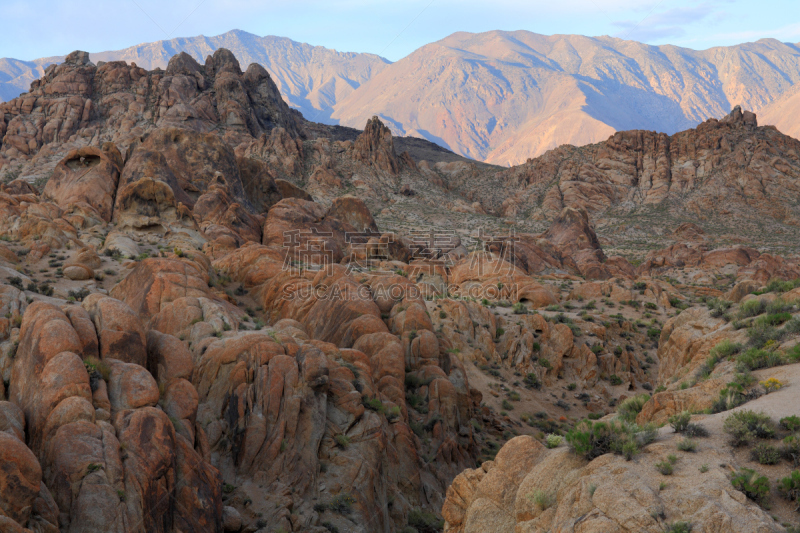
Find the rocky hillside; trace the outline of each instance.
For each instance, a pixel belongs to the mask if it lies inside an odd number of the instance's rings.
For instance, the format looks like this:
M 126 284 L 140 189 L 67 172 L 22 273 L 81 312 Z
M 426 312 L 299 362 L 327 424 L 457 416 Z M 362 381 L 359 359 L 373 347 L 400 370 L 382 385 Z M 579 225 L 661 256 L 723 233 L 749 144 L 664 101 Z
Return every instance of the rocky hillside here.
M 584 149 L 567 147 L 510 170 L 469 162 L 420 140 L 396 139 L 378 118 L 370 118 L 363 131 L 308 122 L 285 103 L 270 75 L 256 64 L 243 71 L 232 53 L 220 48 L 201 65 L 186 53 L 173 56 L 165 70 L 147 70 L 121 61 L 95 66 L 84 52 L 74 52 L 33 84 L 31 92 L 0 106 L 0 458 L 0 524 L 3 531 L 393 532 L 554 530 L 571 531 L 656 531 L 680 518 L 702 530 L 720 522 L 753 531 L 778 531 L 776 522 L 733 486 L 727 470 L 755 466 L 749 456 L 721 441 L 701 441 L 696 459 L 680 458 L 674 491 L 660 487 L 655 466 L 676 439 L 646 426 L 688 411 L 724 411 L 779 399 L 775 422 L 794 408 L 799 311 L 794 303 L 800 258 L 771 251 L 771 241 L 727 246 L 698 216 L 658 239 L 623 241 L 635 262 L 615 253 L 610 230 L 598 234 L 595 226 L 653 204 L 686 217 L 693 198 L 720 193 L 724 184 L 761 182 L 764 196 L 747 209 L 731 200 L 730 219 L 747 221 L 758 208 L 781 225 L 778 181 L 792 187 L 796 143 L 738 110 L 681 137 L 629 132 Z M 553 435 L 585 434 L 587 421 L 625 419 L 614 448 L 554 447 Z M 791 523 L 797 515 L 773 490 L 769 499 L 777 519 Z M 682 156 L 698 162 L 690 185 L 676 177 Z M 782 390 L 759 399 L 757 380 L 779 380 Z M 724 414 L 704 423 L 714 439 L 724 434 Z M 785 461 L 768 472 L 772 477 L 789 475 Z M 686 503 L 686 490 L 701 497 L 701 509 Z

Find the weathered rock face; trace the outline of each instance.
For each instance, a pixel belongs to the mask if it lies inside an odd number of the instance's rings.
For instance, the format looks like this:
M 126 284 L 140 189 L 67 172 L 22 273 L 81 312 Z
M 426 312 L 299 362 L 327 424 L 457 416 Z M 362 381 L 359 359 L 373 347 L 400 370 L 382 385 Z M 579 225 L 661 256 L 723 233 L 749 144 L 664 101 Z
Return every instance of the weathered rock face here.
M 397 174 L 399 169 L 399 163 L 395 151 L 392 139 L 391 131 L 382 123 L 378 117 L 374 117 L 368 121 L 363 133 L 356 139 L 353 145 L 353 155 L 354 159 L 373 165 L 382 170 L 389 172 L 393 174 Z
M 56 204 L 65 209 L 78 204 L 85 204 L 97 210 L 98 214 L 104 221 L 109 222 L 111 218 L 114 199 L 122 166 L 122 158 L 115 146 L 111 143 L 107 143 L 102 150 L 90 147 L 71 151 L 59 164 L 47 184 L 43 193 L 43 198 L 53 200 Z
M 82 345 L 81 336 L 71 324 L 70 319 L 54 306 L 44 303 L 34 303 L 22 322 L 20 346 L 13 370 L 11 398 L 25 416 L 27 448 L 21 449 L 16 437 L 0 432 L 0 439 L 13 439 L 2 448 L 4 453 L 12 454 L 4 464 L 18 465 L 19 483 L 25 483 L 31 489 L 27 493 L 19 487 L 5 514 L 21 524 L 33 518 L 30 510 L 66 530 L 123 532 L 136 530 L 131 524 L 144 524 L 149 530 L 160 531 L 188 528 L 198 531 L 218 531 L 221 523 L 221 493 L 217 470 L 195 453 L 193 435 L 188 439 L 176 433 L 167 415 L 154 407 L 160 396 L 154 380 L 143 366 L 109 359 L 109 385 L 94 366 L 91 377 L 81 359 Z M 109 297 L 88 304 L 96 313 L 101 347 L 116 319 Z M 15 502 L 27 498 L 38 501 L 30 509 L 16 511 Z M 45 487 L 53 487 L 52 498 Z M 193 487 L 192 491 L 183 490 L 184 485 Z
M 660 520 L 675 521 L 680 520 L 704 527 L 722 527 L 731 532 L 761 531 L 770 532 L 779 530 L 773 519 L 732 487 L 725 471 L 718 469 L 713 474 L 689 473 L 671 480 L 669 491 L 661 491 L 650 471 L 668 448 L 663 444 L 653 444 L 643 458 L 635 462 L 627 462 L 621 457 L 606 454 L 589 463 L 577 458 L 564 446 L 550 451 L 533 439 L 523 436 L 509 441 L 498 454 L 496 460 L 460 474 L 449 489 L 443 512 L 446 520 L 445 531 L 465 533 L 491 531 L 511 533 L 517 531 L 635 531 L 656 533 L 664 530 Z M 537 493 L 551 496 L 554 505 L 542 507 L 533 497 Z

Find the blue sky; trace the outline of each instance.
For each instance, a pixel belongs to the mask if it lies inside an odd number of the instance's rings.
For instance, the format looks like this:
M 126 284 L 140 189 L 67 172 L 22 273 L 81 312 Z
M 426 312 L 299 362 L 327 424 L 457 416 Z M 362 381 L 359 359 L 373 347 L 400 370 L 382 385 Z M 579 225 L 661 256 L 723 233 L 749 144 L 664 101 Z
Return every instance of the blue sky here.
M 656 44 L 670 43 L 697 49 L 735 44 L 767 37 L 795 43 L 800 41 L 800 3 L 796 0 L 567 0 L 494 0 L 490 1 L 456 0 L 296 0 L 288 1 L 258 0 L 0 0 L 0 18 L 4 27 L 0 35 L 0 56 L 25 59 L 64 54 L 76 49 L 99 52 L 167 38 L 220 34 L 232 29 L 240 29 L 260 35 L 277 35 L 342 51 L 377 53 L 391 60 L 398 60 L 424 44 L 441 39 L 457 31 L 526 30 L 545 34 L 568 33 L 588 35 L 609 35 Z

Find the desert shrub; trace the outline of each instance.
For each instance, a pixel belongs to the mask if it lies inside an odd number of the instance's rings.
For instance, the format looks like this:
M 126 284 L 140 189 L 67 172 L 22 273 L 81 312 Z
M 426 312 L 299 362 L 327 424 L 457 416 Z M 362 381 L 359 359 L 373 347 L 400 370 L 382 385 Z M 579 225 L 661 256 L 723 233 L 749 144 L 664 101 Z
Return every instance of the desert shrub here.
M 546 447 L 551 449 L 557 447 L 561 445 L 564 439 L 561 435 L 553 434 L 548 434 L 545 438 Z
M 760 299 L 754 299 L 745 302 L 740 305 L 739 312 L 739 317 L 742 318 L 757 316 L 764 313 L 766 309 L 767 304 L 766 300 Z
M 709 309 L 711 317 L 718 318 L 722 317 L 725 315 L 732 305 L 732 303 L 728 301 L 714 298 L 715 299 L 710 299 L 706 302 L 707 308 Z
M 778 491 L 780 495 L 786 499 L 800 504 L 800 471 L 794 469 L 789 476 L 783 478 L 778 481 Z
M 691 523 L 686 522 L 682 521 L 678 521 L 667 525 L 666 528 L 665 533 L 692 533 L 693 527 Z
M 780 426 L 789 431 L 795 431 L 800 430 L 800 417 L 794 415 L 782 418 L 779 422 Z
M 512 410 L 514 409 L 514 405 L 510 402 L 508 400 L 504 399 L 502 402 L 502 408 L 505 410 Z
M 528 309 L 526 307 L 522 302 L 519 302 L 513 305 L 513 313 L 516 314 L 526 314 L 528 313 Z
M 624 420 L 628 422 L 634 422 L 636 418 L 641 411 L 646 402 L 650 400 L 650 394 L 642 394 L 627 399 L 620 404 L 618 411 L 619 416 Z
M 668 460 L 664 460 L 659 462 L 654 465 L 657 470 L 663 475 L 672 475 L 674 472 L 674 463 Z
M 609 377 L 609 380 L 611 384 L 611 385 L 616 386 L 620 385 L 624 382 L 623 381 L 620 377 L 615 374 L 614 374 Z
M 696 438 L 699 437 L 708 437 L 709 433 L 707 429 L 702 425 L 693 423 L 688 423 L 683 433 L 688 437 Z
M 731 480 L 733 487 L 742 492 L 750 499 L 760 504 L 764 503 L 769 493 L 769 481 L 767 477 L 761 475 L 752 469 L 742 468 L 734 474 Z
M 754 348 L 748 350 L 737 357 L 737 369 L 746 370 L 750 371 L 778 366 L 785 363 L 781 354 L 777 352 Z
M 344 493 L 336 496 L 327 503 L 326 506 L 327 510 L 342 515 L 349 515 L 352 511 L 352 506 L 356 500 L 350 494 Z
M 733 446 L 741 446 L 746 445 L 756 438 L 773 438 L 775 434 L 774 424 L 768 415 L 748 410 L 744 410 L 732 414 L 727 417 L 723 425 L 724 432 L 731 434 L 731 442 Z
M 791 313 L 787 312 L 778 312 L 780 313 L 767 314 L 758 318 L 754 323 L 758 326 L 777 326 L 783 324 L 788 321 L 792 319 Z
M 677 446 L 678 450 L 686 452 L 695 452 L 697 449 L 697 442 L 694 440 L 689 438 L 685 438 L 679 442 Z
M 796 317 L 791 320 L 785 324 L 784 329 L 787 333 L 792 334 L 796 334 L 800 333 L 800 317 Z
M 776 378 L 773 377 L 759 382 L 759 383 L 764 389 L 766 395 L 770 393 L 781 389 L 785 384 Z
M 668 420 L 673 429 L 677 433 L 683 433 L 687 428 L 690 422 L 691 418 L 691 414 L 686 411 L 682 412 L 682 413 L 671 416 Z
M 537 390 L 541 388 L 541 383 L 539 379 L 535 373 L 528 373 L 523 380 L 523 382 L 527 388 L 537 389 Z
M 552 369 L 552 365 L 549 360 L 543 357 L 540 357 L 538 361 L 540 366 L 541 366 L 549 370 Z
M 781 459 L 781 455 L 778 449 L 770 443 L 759 443 L 752 449 L 751 454 L 752 459 L 763 465 L 773 465 L 778 463 Z
M 761 323 L 762 324 L 756 324 L 752 327 L 748 328 L 747 333 L 749 340 L 749 345 L 754 348 L 760 349 L 765 347 L 769 343 L 776 343 L 784 337 L 786 333 L 784 330 L 779 330 L 770 325 Z
M 800 435 L 795 434 L 784 437 L 781 444 L 781 452 L 784 458 L 794 463 L 795 466 L 800 465 Z
M 445 521 L 437 517 L 434 513 L 420 509 L 414 509 L 409 512 L 408 519 L 408 526 L 412 527 L 419 533 L 436 533 L 442 530 Z
M 350 440 L 346 435 L 342 434 L 339 434 L 334 437 L 334 439 L 338 447 L 345 449 L 350 444 Z
M 594 422 L 590 420 L 583 420 L 567 433 L 566 440 L 570 445 L 575 453 L 591 460 L 607 453 L 613 453 L 624 456 L 629 459 L 636 455 L 641 447 L 647 445 L 655 439 L 656 431 L 654 427 L 650 425 L 641 427 L 635 424 L 631 424 L 616 420 L 609 422 Z
M 368 409 L 374 411 L 378 413 L 384 413 L 384 408 L 383 404 L 381 400 L 377 398 L 369 398 L 366 396 L 362 396 L 362 404 Z
M 711 410 L 714 413 L 724 412 L 739 406 L 747 401 L 743 393 L 732 387 L 726 387 L 721 390 L 718 398 L 712 403 Z
M 710 354 L 720 359 L 726 359 L 741 352 L 742 348 L 741 344 L 731 342 L 730 340 L 726 339 L 717 344 L 711 351 Z
M 532 501 L 543 511 L 553 506 L 556 502 L 556 498 L 554 494 L 540 490 L 536 490 L 529 496 Z

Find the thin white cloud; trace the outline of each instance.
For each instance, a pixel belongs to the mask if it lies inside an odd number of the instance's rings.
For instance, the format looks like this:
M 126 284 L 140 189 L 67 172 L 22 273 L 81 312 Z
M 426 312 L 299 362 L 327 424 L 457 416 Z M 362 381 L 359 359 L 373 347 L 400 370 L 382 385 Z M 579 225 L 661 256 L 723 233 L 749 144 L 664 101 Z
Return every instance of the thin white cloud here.
M 708 1 L 696 6 L 680 7 L 673 8 L 648 15 L 643 19 L 637 20 L 628 19 L 611 23 L 620 29 L 619 33 L 614 36 L 644 42 L 660 41 L 668 38 L 682 37 L 687 34 L 687 27 L 701 22 L 708 23 L 716 23 L 724 19 L 726 15 L 724 11 L 720 9 L 720 2 L 712 2 Z

